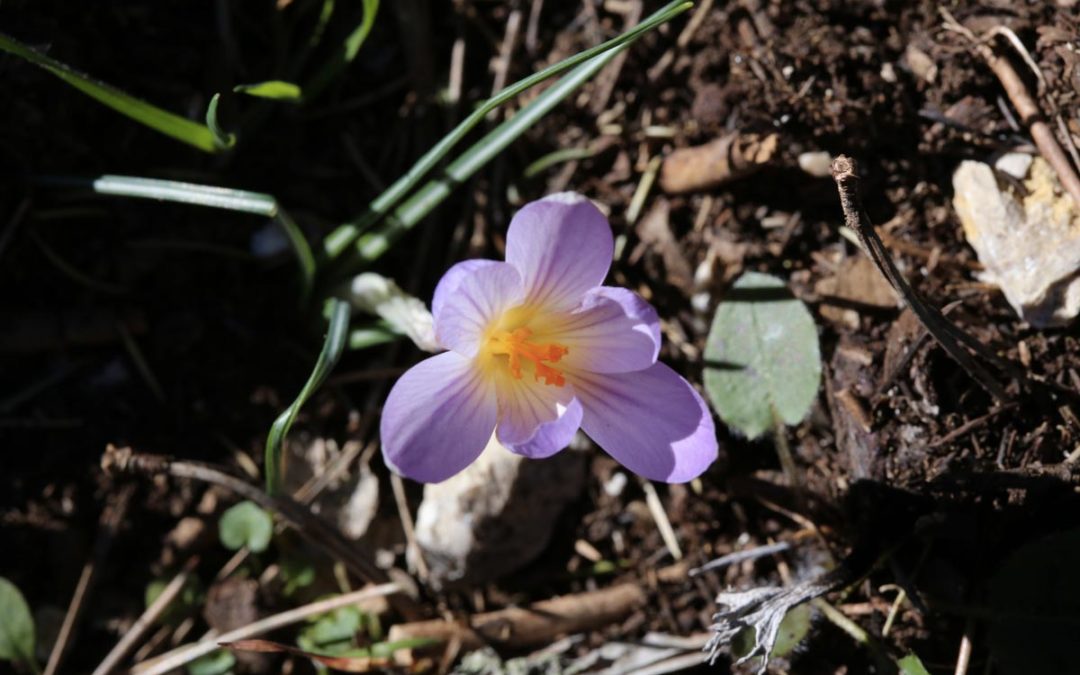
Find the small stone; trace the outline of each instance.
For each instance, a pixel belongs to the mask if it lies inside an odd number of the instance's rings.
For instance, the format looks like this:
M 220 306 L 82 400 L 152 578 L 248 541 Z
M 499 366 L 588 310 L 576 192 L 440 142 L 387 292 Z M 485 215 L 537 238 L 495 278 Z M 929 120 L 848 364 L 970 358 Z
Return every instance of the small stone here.
M 815 152 L 807 152 L 801 153 L 798 157 L 798 163 L 800 168 L 809 175 L 820 178 L 829 177 L 832 158 L 831 153 L 824 151 L 819 151 Z
M 567 450 L 543 460 L 527 459 L 504 448 L 493 438 L 479 458 L 462 472 L 441 483 L 426 485 L 416 520 L 416 539 L 429 569 L 431 582 L 438 586 L 448 586 L 484 583 L 515 571 L 534 559 L 547 546 L 559 515 L 566 506 L 580 497 L 585 483 L 585 453 Z

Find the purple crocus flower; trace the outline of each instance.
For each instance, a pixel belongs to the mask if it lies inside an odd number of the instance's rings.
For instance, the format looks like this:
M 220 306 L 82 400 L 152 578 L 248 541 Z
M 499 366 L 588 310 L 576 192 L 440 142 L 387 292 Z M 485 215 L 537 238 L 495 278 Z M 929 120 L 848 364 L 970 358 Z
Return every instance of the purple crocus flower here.
M 661 342 L 659 320 L 654 308 L 633 291 L 602 285 L 613 258 L 613 234 L 605 216 L 588 200 L 574 193 L 559 193 L 526 205 L 513 218 L 506 237 L 506 261 L 470 260 L 456 264 L 443 277 L 435 290 L 432 307 L 437 342 L 447 351 L 424 360 L 406 372 L 392 388 L 382 414 L 381 435 L 385 460 L 395 471 L 421 482 L 440 482 L 461 471 L 478 457 L 493 435 L 510 451 L 532 458 L 545 458 L 565 448 L 579 428 L 628 469 L 649 479 L 681 483 L 699 476 L 717 457 L 714 423 L 705 402 L 687 381 L 657 359 Z

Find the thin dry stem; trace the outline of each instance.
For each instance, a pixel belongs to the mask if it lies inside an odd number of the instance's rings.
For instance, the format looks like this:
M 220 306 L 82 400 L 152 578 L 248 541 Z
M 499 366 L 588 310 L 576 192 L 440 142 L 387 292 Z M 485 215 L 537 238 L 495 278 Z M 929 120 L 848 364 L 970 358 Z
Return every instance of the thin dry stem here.
M 377 597 L 391 596 L 401 590 L 398 584 L 390 583 L 376 586 L 314 603 L 273 615 L 213 638 L 184 646 L 136 666 L 132 670 L 133 675 L 161 675 L 183 666 L 219 648 L 220 643 L 234 642 L 251 638 L 300 622 L 308 618 Z

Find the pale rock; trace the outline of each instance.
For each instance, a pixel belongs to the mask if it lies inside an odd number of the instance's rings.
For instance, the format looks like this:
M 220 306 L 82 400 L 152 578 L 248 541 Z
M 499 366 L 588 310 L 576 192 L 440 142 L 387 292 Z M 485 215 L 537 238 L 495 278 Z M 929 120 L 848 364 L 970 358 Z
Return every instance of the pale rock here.
M 528 459 L 506 450 L 493 438 L 479 458 L 462 472 L 441 483 L 426 485 L 416 519 L 415 536 L 431 575 L 430 580 L 437 586 L 484 583 L 519 569 L 539 555 L 547 545 L 559 515 L 566 506 L 581 496 L 585 483 L 586 455 L 568 449 L 544 460 Z
M 812 176 L 820 178 L 829 177 L 831 169 L 832 157 L 830 153 L 826 151 L 818 151 L 814 152 L 807 152 L 801 153 L 798 157 L 798 163 L 800 168 L 806 173 Z
M 346 537 L 354 540 L 359 539 L 367 533 L 372 521 L 377 513 L 379 501 L 379 481 L 375 475 L 365 463 L 361 467 L 354 486 L 347 500 L 337 513 L 337 519 L 338 527 Z
M 1013 186 L 999 181 L 993 167 L 986 163 L 970 160 L 962 162 L 953 175 L 954 203 L 966 237 L 986 269 L 979 276 L 981 280 L 998 285 L 1011 305 L 1024 320 L 1036 327 L 1060 326 L 1068 323 L 1080 313 L 1080 215 L 1069 197 L 1063 193 L 1054 171 L 1041 157 L 1026 159 L 1007 154 L 996 163 L 1000 171 L 1016 176 L 1022 180 L 1028 194 L 1022 197 Z

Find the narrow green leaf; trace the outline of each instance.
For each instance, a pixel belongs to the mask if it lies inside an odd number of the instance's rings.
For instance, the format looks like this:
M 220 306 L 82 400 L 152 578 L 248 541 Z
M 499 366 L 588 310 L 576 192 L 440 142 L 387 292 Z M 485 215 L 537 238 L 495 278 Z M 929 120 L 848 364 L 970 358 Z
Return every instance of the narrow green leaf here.
M 221 94 L 217 93 L 212 98 L 208 107 L 206 117 L 207 125 L 214 137 L 214 141 L 219 149 L 228 149 L 234 146 L 236 142 L 235 134 L 225 132 L 218 122 L 217 114 L 217 110 Z
M 708 396 L 721 419 L 732 428 L 752 439 L 775 427 L 777 422 L 796 424 L 807 415 L 816 397 L 821 373 L 821 361 L 817 332 L 812 318 L 802 302 L 793 297 L 783 281 L 766 274 L 747 272 L 739 278 L 717 309 L 706 343 L 704 383 Z
M 310 100 L 316 97 L 331 82 L 353 61 L 373 28 L 379 5 L 379 0 L 363 0 L 363 16 L 361 21 L 347 37 L 341 47 L 327 63 L 315 74 L 304 88 L 305 99 Z M 327 16 L 334 10 L 332 5 L 328 8 L 324 4 L 322 16 Z M 321 30 L 317 28 L 317 34 L 321 36 Z
M 6 578 L 0 577 L 0 661 L 10 661 L 23 664 L 37 671 L 38 667 L 34 654 L 35 650 L 35 626 L 29 607 L 19 589 Z
M 227 509 L 219 520 L 219 537 L 222 545 L 231 550 L 235 551 L 245 547 L 255 553 L 263 552 L 269 545 L 273 532 L 273 521 L 271 515 L 252 501 L 243 501 Z
M 116 175 L 103 175 L 94 179 L 68 178 L 49 178 L 42 181 L 48 184 L 87 188 L 99 194 L 156 200 L 195 205 L 254 214 L 270 218 L 282 229 L 289 241 L 301 270 L 302 296 L 305 300 L 309 297 L 314 284 L 316 265 L 314 254 L 298 225 L 271 195 L 240 190 L 175 181 Z
M 552 98 L 553 87 L 470 150 L 479 154 L 485 141 L 513 130 L 515 135 L 504 139 L 505 144 L 489 154 L 493 156 L 531 124 L 613 58 L 616 53 L 642 35 L 690 8 L 693 3 L 680 0 L 673 0 L 632 29 L 617 37 L 550 66 L 505 88 L 479 106 L 463 121 L 418 160 L 410 170 L 373 201 L 367 211 L 356 220 L 341 225 L 324 240 L 324 248 L 329 258 L 336 259 L 352 246 L 363 233 L 385 216 L 412 191 L 419 185 L 421 181 L 472 129 L 483 121 L 489 113 L 537 84 L 573 68 L 577 68 L 560 83 L 570 87 Z M 529 108 L 535 113 L 532 117 L 522 117 Z M 430 182 L 425 189 L 439 191 Z M 469 175 L 490 158 L 470 170 Z
M 234 86 L 233 92 L 242 93 L 256 97 L 278 100 L 299 101 L 302 96 L 301 88 L 293 83 L 276 80 L 252 84 L 245 84 Z
M 349 350 L 360 350 L 396 341 L 406 336 L 401 333 L 395 331 L 388 326 L 381 323 L 376 325 L 357 327 L 349 332 Z
M 295 400 L 273 423 L 268 436 L 265 453 L 265 467 L 267 491 L 271 494 L 276 494 L 280 487 L 281 456 L 284 440 L 300 409 L 307 400 L 322 383 L 335 366 L 345 348 L 351 311 L 349 303 L 339 299 L 335 299 L 331 308 L 328 328 L 323 347 L 310 377 Z
M 911 653 L 897 661 L 897 665 L 901 675 L 931 675 L 925 667 L 917 655 L 913 653 Z
M 0 49 L 20 57 L 44 69 L 97 101 L 130 118 L 161 133 L 191 145 L 206 152 L 213 153 L 219 150 L 213 134 L 209 128 L 160 108 L 126 93 L 112 86 L 95 80 L 50 57 L 46 56 L 8 36 L 0 33 Z
M 526 167 L 523 173 L 525 178 L 532 178 L 555 165 L 575 160 L 586 159 L 593 156 L 593 151 L 588 148 L 565 148 L 547 154 L 536 160 Z

